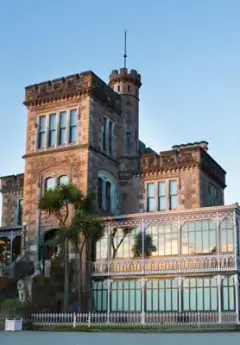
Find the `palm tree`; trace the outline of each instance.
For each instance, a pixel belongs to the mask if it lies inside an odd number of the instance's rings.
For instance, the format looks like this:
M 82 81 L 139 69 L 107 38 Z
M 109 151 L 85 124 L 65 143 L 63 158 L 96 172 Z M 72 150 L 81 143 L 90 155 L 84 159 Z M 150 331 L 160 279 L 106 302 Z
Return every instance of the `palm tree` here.
M 73 244 L 75 251 L 79 258 L 78 283 L 79 303 L 83 310 L 91 309 L 91 272 L 92 250 L 93 246 L 95 246 L 97 241 L 103 237 L 104 231 L 103 222 L 93 217 L 94 209 L 94 195 L 90 195 L 84 196 L 76 186 L 71 184 L 67 185 L 62 185 L 56 189 L 46 191 L 44 195 L 40 200 L 39 204 L 39 208 L 45 211 L 49 214 L 54 215 L 58 222 L 59 228 L 59 233 L 56 240 L 56 243 L 64 243 L 64 249 L 64 312 L 67 312 L 69 301 L 69 269 L 68 265 L 69 259 L 69 241 Z M 85 269 L 83 262 L 83 256 L 86 252 Z M 83 294 L 83 287 L 85 287 Z
M 50 215 L 53 215 L 57 220 L 59 229 L 61 233 L 66 234 L 72 223 L 72 221 L 77 209 L 81 206 L 84 200 L 84 196 L 78 189 L 78 188 L 71 184 L 65 185 L 64 184 L 57 188 L 45 191 L 44 195 L 40 198 L 39 205 L 39 209 L 46 212 Z M 69 240 L 65 235 L 64 240 L 64 312 L 67 312 L 68 308 L 69 300 Z
M 96 247 L 96 242 L 102 238 L 104 234 L 104 227 L 102 221 L 93 217 L 93 202 L 94 198 L 91 196 L 87 196 L 82 203 L 81 208 L 77 209 L 72 221 L 72 223 L 68 230 L 65 234 L 68 240 L 73 244 L 76 253 L 79 259 L 79 267 L 80 269 L 78 273 L 78 284 L 79 302 L 81 307 L 81 311 L 85 312 L 91 310 L 92 306 L 92 293 L 91 272 L 92 252 L 92 248 Z M 84 263 L 84 254 L 86 254 L 85 266 Z
M 153 242 L 152 236 L 149 234 L 144 233 L 144 237 L 142 240 L 142 234 L 140 231 L 135 237 L 135 242 L 132 248 L 134 258 L 135 257 L 141 257 L 143 249 L 142 246 L 144 240 L 144 256 L 146 257 L 151 256 L 152 253 L 157 251 L 157 249 Z

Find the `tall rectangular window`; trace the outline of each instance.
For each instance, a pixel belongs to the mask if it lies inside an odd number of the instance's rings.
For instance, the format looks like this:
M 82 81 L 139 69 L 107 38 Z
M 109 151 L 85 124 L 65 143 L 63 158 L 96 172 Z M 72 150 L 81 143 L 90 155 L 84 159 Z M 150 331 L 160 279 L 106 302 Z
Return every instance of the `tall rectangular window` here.
M 44 148 L 45 146 L 46 129 L 46 116 L 41 116 L 39 119 L 39 126 L 38 143 L 38 148 L 41 149 L 39 148 Z
M 77 110 L 71 110 L 70 113 L 70 119 L 69 136 L 69 143 L 73 143 L 76 142 L 77 136 Z
M 17 223 L 18 225 L 22 225 L 22 221 L 23 205 L 23 200 L 21 199 L 19 200 L 18 201 L 18 211 L 17 209 L 18 213 L 17 218 Z
M 108 146 L 109 154 L 112 154 L 112 137 L 113 125 L 111 121 L 109 121 L 109 126 L 108 131 L 109 131 L 108 135 L 109 133 L 108 138 Z
M 216 187 L 214 185 L 210 184 L 208 186 L 208 192 L 209 196 L 208 194 L 209 200 L 209 206 L 217 206 L 219 204 L 218 199 L 218 191 Z
M 147 210 L 148 212 L 155 211 L 155 193 L 154 189 L 155 189 L 154 183 L 150 183 L 148 184 L 147 185 Z
M 101 210 L 103 207 L 103 182 L 102 178 L 99 177 L 98 180 L 98 208 Z
M 158 185 L 158 209 L 159 211 L 163 211 L 166 210 L 166 183 L 164 182 L 159 182 Z
M 169 209 L 172 210 L 177 209 L 177 182 L 175 181 L 170 181 L 169 184 Z
M 64 145 L 66 142 L 66 111 L 60 113 L 59 124 L 59 145 Z
M 106 150 L 106 141 L 107 125 L 107 120 L 104 116 L 103 122 L 103 126 L 102 139 L 102 146 L 103 150 Z
M 56 140 L 56 114 L 51 114 L 49 118 L 49 130 L 48 143 L 48 147 L 50 147 L 55 146 Z
M 126 132 L 126 139 L 125 137 L 126 143 L 126 153 L 129 153 L 131 149 L 131 134 L 130 132 Z
M 111 211 L 111 186 L 110 182 L 107 181 L 106 184 L 106 211 Z

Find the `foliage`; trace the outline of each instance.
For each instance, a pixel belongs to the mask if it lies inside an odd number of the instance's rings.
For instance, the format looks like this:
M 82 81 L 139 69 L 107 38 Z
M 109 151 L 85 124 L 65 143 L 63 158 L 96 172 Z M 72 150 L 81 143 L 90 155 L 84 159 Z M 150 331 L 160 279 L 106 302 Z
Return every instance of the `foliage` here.
M 79 248 L 79 236 L 80 236 L 82 240 L 80 244 L 80 249 L 81 249 L 83 248 L 85 244 L 88 240 L 96 242 L 102 238 L 104 233 L 104 227 L 102 222 L 94 217 L 83 209 L 78 209 L 80 210 L 77 210 L 74 217 L 73 218 L 72 223 L 67 234 L 68 237 L 71 241 L 74 244 L 75 248 Z
M 64 234 L 71 243 L 72 243 L 79 258 L 79 263 L 78 282 L 79 302 L 82 309 L 89 310 L 91 309 L 91 272 L 92 250 L 93 246 L 95 246 L 97 241 L 103 237 L 104 233 L 104 228 L 103 224 L 100 220 L 95 218 L 90 212 L 93 208 L 91 204 L 92 200 L 88 197 L 86 197 L 86 202 L 81 204 L 82 209 L 77 209 L 74 216 L 72 220 L 72 224 Z M 84 281 L 87 281 L 88 301 L 84 297 L 84 290 L 83 292 Z M 86 263 L 87 263 L 85 267 L 86 271 L 84 271 L 83 258 L 83 253 L 84 247 L 86 250 Z
M 19 317 L 23 316 L 23 306 L 19 299 L 8 299 L 4 301 L 1 306 L 1 312 L 2 312 L 6 314 L 11 317 Z
M 40 198 L 39 205 L 40 210 L 48 212 L 48 214 L 55 216 L 59 223 L 59 226 L 63 228 L 71 223 L 70 208 L 71 204 L 76 210 L 82 204 L 84 197 L 82 193 L 72 184 L 65 185 L 63 184 L 58 188 L 45 191 L 44 195 Z
M 18 260 L 12 263 L 12 264 L 9 269 L 11 279 L 16 282 L 17 281 L 21 279 L 23 279 L 30 276 L 34 274 L 35 270 L 34 264 L 28 257 L 24 256 L 25 257 L 22 257 Z
M 114 228 L 111 232 L 110 235 L 110 239 L 112 250 L 112 259 L 116 258 L 116 257 L 118 250 L 122 244 L 127 235 L 131 233 L 134 228 L 131 228 L 127 227 L 125 228 L 121 228 L 122 237 L 118 243 L 119 244 L 115 244 L 115 241 L 116 235 L 119 229 L 118 228 Z
M 84 196 L 82 192 L 73 184 L 66 185 L 61 185 L 60 187 L 53 190 L 47 190 L 41 198 L 39 202 L 39 210 L 46 211 L 49 215 L 53 215 L 57 219 L 60 230 L 56 239 L 56 244 L 64 244 L 64 266 L 65 270 L 64 283 L 64 311 L 67 311 L 68 307 L 69 291 L 69 271 L 68 267 L 69 255 L 68 253 L 70 241 L 74 246 L 75 252 L 79 254 L 79 264 L 81 271 L 83 267 L 82 262 L 83 249 L 86 248 L 87 260 L 88 266 L 91 261 L 91 251 L 92 247 L 103 235 L 104 231 L 103 224 L 93 216 L 94 208 L 94 196 L 90 195 Z M 78 277 L 79 281 L 79 295 L 81 295 L 82 287 L 82 278 L 79 271 Z M 90 275 L 90 267 L 87 268 L 88 272 Z
M 142 246 L 143 243 L 142 242 L 144 241 L 144 256 L 146 256 L 147 257 L 152 255 L 152 253 L 157 251 L 157 249 L 153 242 L 152 236 L 149 234 L 144 233 L 143 241 L 142 240 L 142 234 L 140 231 L 135 237 L 135 242 L 132 248 L 134 258 L 135 257 L 140 257 L 142 254 L 143 249 Z

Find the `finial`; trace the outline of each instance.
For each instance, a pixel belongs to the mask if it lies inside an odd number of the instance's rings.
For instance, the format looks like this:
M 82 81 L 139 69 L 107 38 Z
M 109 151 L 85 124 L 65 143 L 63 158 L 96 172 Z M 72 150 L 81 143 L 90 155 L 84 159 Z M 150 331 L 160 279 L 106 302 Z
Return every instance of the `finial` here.
M 126 51 L 127 37 L 127 31 L 125 28 L 124 35 L 124 56 L 123 54 L 124 60 L 124 68 L 126 68 L 126 63 L 127 55 Z

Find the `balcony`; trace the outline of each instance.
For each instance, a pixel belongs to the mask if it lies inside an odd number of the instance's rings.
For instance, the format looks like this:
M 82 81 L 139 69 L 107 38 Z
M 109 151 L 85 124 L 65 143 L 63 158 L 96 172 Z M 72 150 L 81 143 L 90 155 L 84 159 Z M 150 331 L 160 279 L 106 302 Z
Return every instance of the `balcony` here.
M 195 256 L 168 258 L 140 259 L 116 259 L 112 261 L 100 261 L 92 263 L 92 276 L 119 276 L 144 275 L 142 274 L 151 275 L 160 275 L 186 273 L 199 273 L 232 271 L 237 270 L 235 256 L 233 255 L 208 255 L 204 256 Z

